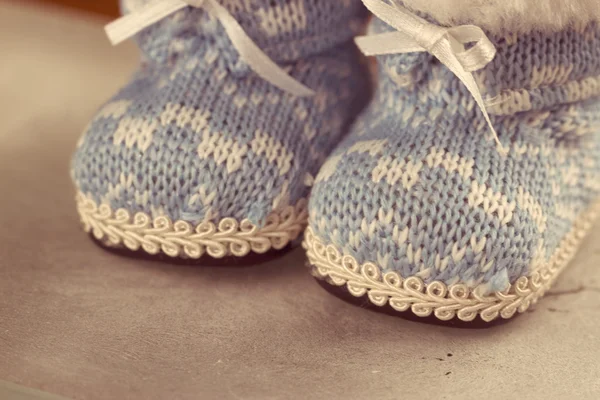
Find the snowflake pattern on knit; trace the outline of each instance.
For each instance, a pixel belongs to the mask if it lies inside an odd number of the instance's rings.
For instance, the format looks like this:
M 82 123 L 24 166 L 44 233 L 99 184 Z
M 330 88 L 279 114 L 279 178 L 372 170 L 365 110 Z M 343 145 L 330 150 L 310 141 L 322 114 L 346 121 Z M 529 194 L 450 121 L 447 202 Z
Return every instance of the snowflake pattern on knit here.
M 509 152 L 505 158 L 498 152 L 483 116 L 465 87 L 450 71 L 426 53 L 378 56 L 379 81 L 373 101 L 345 139 L 330 156 L 316 178 L 309 205 L 309 225 L 317 238 L 362 263 L 375 262 L 383 273 L 394 271 L 405 277 L 417 276 L 427 283 L 440 281 L 448 285 L 459 283 L 488 292 L 505 290 L 520 277 L 529 275 L 548 262 L 575 221 L 600 195 L 600 103 L 596 98 L 600 93 L 600 31 L 595 24 L 548 35 L 539 33 L 499 38 L 490 37 L 498 50 L 495 60 L 475 75 L 486 97 L 493 100 L 489 110 L 501 140 Z M 379 21 L 373 21 L 371 30 L 381 32 L 391 29 Z
M 365 24 L 366 14 L 359 0 L 336 2 L 308 0 L 226 0 L 220 1 L 261 49 L 295 79 L 316 91 L 315 97 L 300 98 L 286 93 L 260 78 L 240 59 L 219 22 L 201 9 L 188 7 L 156 23 L 138 34 L 136 40 L 142 52 L 142 65 L 131 81 L 99 110 L 79 142 L 72 163 L 72 176 L 78 190 L 98 204 L 107 204 L 114 210 L 125 208 L 129 213 L 144 212 L 152 217 L 165 216 L 195 224 L 207 221 L 217 222 L 223 218 L 246 219 L 260 227 L 271 212 L 291 205 L 308 196 L 309 189 L 304 182 L 307 175 L 315 175 L 330 151 L 347 131 L 351 121 L 368 100 L 368 74 L 352 40 Z M 145 0 L 123 1 L 123 9 L 133 11 L 145 4 Z

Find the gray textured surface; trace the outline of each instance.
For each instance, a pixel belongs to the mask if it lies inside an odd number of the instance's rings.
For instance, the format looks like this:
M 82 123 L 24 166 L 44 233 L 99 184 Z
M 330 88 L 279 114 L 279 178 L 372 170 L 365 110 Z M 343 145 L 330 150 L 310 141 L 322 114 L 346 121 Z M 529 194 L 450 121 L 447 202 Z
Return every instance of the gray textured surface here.
M 63 397 L 33 389 L 21 386 L 13 383 L 0 380 L 0 399 L 13 400 L 68 400 Z
M 111 49 L 103 36 L 100 21 L 74 20 L 70 16 L 0 3 L 0 48 L 3 54 L 0 69 L 0 277 L 0 379 L 76 399 L 112 399 L 209 398 L 230 399 L 347 398 L 464 398 L 597 399 L 600 395 L 600 268 L 600 227 L 596 228 L 554 290 L 531 311 L 508 323 L 484 330 L 468 330 L 428 325 L 362 310 L 326 293 L 306 272 L 300 248 L 277 260 L 246 269 L 176 266 L 122 258 L 98 249 L 79 229 L 68 172 L 68 159 L 79 134 L 96 107 L 124 81 L 135 66 L 136 55 L 131 44 Z

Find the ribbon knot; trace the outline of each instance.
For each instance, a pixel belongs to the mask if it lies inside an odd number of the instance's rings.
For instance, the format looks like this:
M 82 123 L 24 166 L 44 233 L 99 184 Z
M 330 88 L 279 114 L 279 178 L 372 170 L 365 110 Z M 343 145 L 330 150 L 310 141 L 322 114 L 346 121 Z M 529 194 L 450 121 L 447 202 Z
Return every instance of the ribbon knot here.
M 229 11 L 215 0 L 155 0 L 148 3 L 141 8 L 112 22 L 105 27 L 106 33 L 113 46 L 131 37 L 153 24 L 182 9 L 189 6 L 201 8 L 221 22 L 233 46 L 238 52 L 242 60 L 248 64 L 251 69 L 261 77 L 275 86 L 296 96 L 314 96 L 314 91 L 295 80 L 265 54 L 252 40 L 245 32 L 242 27 L 229 12 Z
M 427 25 L 423 24 L 417 28 L 417 30 L 413 39 L 414 39 L 416 43 L 428 52 L 432 52 L 437 43 L 438 43 L 448 34 L 448 30 L 432 24 Z
M 446 28 L 431 23 L 398 5 L 391 5 L 382 0 L 362 0 L 366 7 L 377 17 L 395 29 L 397 31 L 374 35 L 357 37 L 355 41 L 363 53 L 368 56 L 374 55 L 397 54 L 416 52 L 428 52 L 434 56 L 460 79 L 472 95 L 483 114 L 497 144 L 499 151 L 503 154 L 507 153 L 502 144 L 487 112 L 483 98 L 474 78 L 472 72 L 483 68 L 492 61 L 496 53 L 496 49 L 480 27 L 469 25 Z M 473 45 L 467 49 L 464 47 L 469 44 Z

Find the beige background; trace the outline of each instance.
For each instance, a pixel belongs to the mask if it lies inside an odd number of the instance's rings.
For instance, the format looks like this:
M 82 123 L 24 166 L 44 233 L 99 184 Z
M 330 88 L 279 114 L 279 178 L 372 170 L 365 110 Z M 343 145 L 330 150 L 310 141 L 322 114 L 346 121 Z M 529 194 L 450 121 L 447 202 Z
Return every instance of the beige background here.
M 481 330 L 458 329 L 413 322 L 358 308 L 326 293 L 307 273 L 301 248 L 277 260 L 250 268 L 226 268 L 178 266 L 121 258 L 97 248 L 79 229 L 68 171 L 69 158 L 78 135 L 99 104 L 113 93 L 136 66 L 136 53 L 131 43 L 112 49 L 104 37 L 100 20 L 76 19 L 70 14 L 0 2 L 0 379 L 74 399 L 197 399 L 412 398 L 477 399 L 484 398 L 600 399 L 600 247 L 597 227 L 555 289 L 531 311 L 508 323 Z
M 119 10 L 118 6 L 119 0 L 11 0 L 14 1 L 27 1 L 31 3 L 58 5 L 62 7 L 66 7 L 83 11 L 89 13 L 93 13 L 113 17 L 117 17 Z

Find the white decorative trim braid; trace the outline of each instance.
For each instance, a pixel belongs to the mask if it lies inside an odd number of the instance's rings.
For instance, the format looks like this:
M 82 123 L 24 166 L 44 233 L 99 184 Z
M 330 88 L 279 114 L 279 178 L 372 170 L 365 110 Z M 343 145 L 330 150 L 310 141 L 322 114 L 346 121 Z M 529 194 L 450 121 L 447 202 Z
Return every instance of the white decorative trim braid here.
M 295 206 L 289 206 L 268 216 L 265 225 L 259 228 L 246 219 L 240 222 L 233 218 L 222 219 L 218 225 L 209 221 L 201 223 L 196 226 L 181 220 L 174 222 L 164 215 L 153 219 L 147 214 L 139 212 L 134 215 L 125 209 L 112 210 L 106 203 L 100 205 L 80 192 L 76 198 L 78 211 L 85 231 L 93 234 L 95 238 L 112 247 L 122 247 L 135 251 L 141 249 L 152 255 L 162 252 L 172 257 L 191 258 L 196 259 L 206 254 L 214 258 L 220 258 L 231 255 L 241 257 L 251 252 L 264 253 L 271 249 L 281 249 L 298 237 L 307 224 L 307 200 L 302 198 Z
M 315 235 L 309 226 L 306 231 L 303 244 L 315 276 L 337 286 L 346 285 L 349 292 L 358 298 L 366 294 L 372 303 L 379 306 L 389 305 L 397 311 L 405 311 L 409 309 L 418 316 L 425 317 L 434 314 L 439 320 L 450 320 L 456 316 L 462 321 L 472 321 L 479 314 L 482 319 L 488 322 L 500 317 L 507 319 L 512 317 L 517 311 L 522 313 L 543 296 L 569 262 L 576 252 L 582 239 L 586 236 L 600 212 L 600 200 L 586 211 L 582 213 L 575 222 L 573 228 L 565 237 L 558 248 L 548 262 L 526 276 L 521 277 L 505 291 L 485 295 L 481 295 L 464 284 L 454 284 L 449 286 L 437 280 L 426 285 L 420 277 L 412 276 L 404 278 L 395 272 L 382 273 L 381 269 L 372 261 L 360 265 L 354 257 L 342 254 L 332 245 L 327 245 Z

